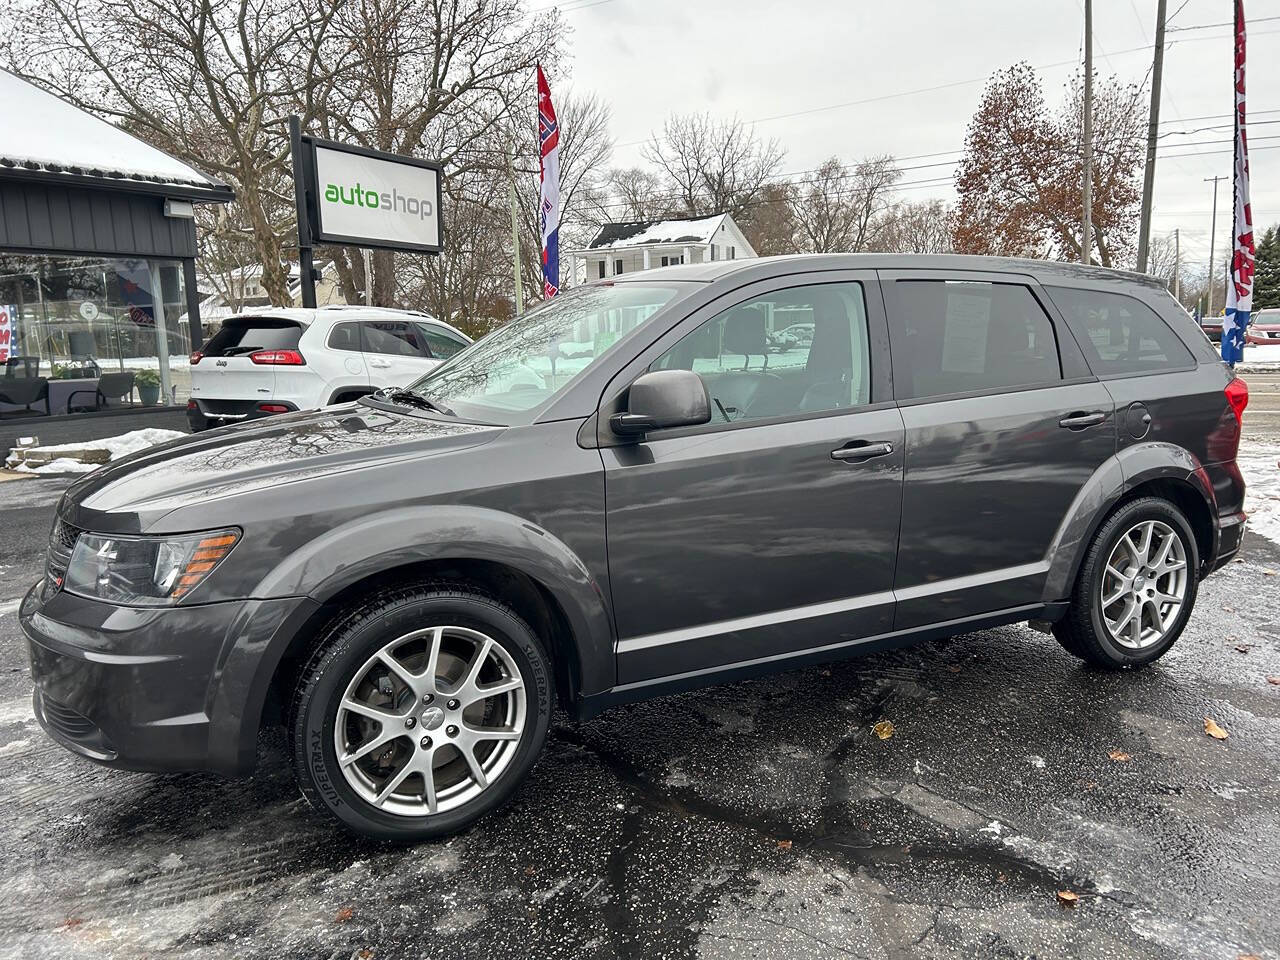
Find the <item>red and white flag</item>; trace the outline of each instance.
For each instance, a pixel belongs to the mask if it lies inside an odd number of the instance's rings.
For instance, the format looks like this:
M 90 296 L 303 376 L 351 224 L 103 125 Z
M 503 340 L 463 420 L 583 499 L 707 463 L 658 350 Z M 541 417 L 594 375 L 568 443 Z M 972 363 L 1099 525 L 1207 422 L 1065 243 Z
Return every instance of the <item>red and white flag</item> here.
M 537 71 L 538 111 L 540 152 L 540 210 L 544 295 L 548 300 L 557 293 L 560 280 L 559 265 L 558 229 L 560 214 L 560 175 L 558 157 L 559 127 L 545 75 L 539 63 Z
M 1235 90 L 1234 139 L 1234 186 L 1233 243 L 1221 347 L 1222 359 L 1231 365 L 1242 361 L 1246 327 L 1249 323 L 1252 303 L 1255 249 L 1250 199 L 1249 170 L 1246 129 L 1245 60 L 1246 45 L 1243 0 L 1235 0 L 1234 86 Z

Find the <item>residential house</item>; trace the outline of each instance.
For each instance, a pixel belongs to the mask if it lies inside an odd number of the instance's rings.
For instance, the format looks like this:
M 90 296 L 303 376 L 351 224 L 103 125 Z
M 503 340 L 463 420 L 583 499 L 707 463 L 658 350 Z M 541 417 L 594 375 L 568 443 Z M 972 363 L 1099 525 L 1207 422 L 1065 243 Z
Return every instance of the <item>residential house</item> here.
M 755 258 L 757 254 L 730 215 L 726 213 L 699 218 L 604 223 L 585 249 L 569 251 L 570 277 L 573 282 L 583 282 L 670 265 L 698 263 L 729 259 Z

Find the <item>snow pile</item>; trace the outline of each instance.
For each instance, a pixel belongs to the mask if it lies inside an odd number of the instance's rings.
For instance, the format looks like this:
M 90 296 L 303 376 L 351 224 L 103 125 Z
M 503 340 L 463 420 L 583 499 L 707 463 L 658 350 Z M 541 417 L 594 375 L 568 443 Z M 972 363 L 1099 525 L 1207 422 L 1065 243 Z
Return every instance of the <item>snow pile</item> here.
M 152 428 L 145 428 L 114 437 L 98 440 L 34 447 L 31 451 L 47 454 L 65 451 L 69 453 L 90 450 L 99 451 L 104 450 L 109 453 L 109 460 L 116 460 L 149 447 L 187 436 L 180 431 Z M 102 464 L 85 463 L 70 457 L 60 457 L 36 466 L 18 463 L 14 469 L 19 472 L 47 474 L 88 473 Z
M 1244 373 L 1251 371 L 1274 370 L 1280 370 L 1280 344 L 1245 344 L 1242 362 L 1236 365 L 1237 372 Z
M 1246 482 L 1245 510 L 1248 515 L 1248 530 L 1280 544 L 1280 445 L 1273 443 L 1251 442 L 1246 440 L 1241 445 L 1237 461 Z
M 647 244 L 706 243 L 711 241 L 724 218 L 723 213 L 706 218 L 687 220 L 666 220 L 647 224 L 629 236 L 607 242 L 592 241 L 591 250 L 628 247 Z

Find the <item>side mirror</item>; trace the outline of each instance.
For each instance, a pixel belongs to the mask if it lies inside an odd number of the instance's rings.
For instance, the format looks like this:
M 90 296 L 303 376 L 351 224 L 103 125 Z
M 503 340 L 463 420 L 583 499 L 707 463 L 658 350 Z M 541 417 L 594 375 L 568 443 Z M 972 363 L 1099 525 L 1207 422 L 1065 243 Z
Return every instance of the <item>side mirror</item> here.
M 703 424 L 711 420 L 710 398 L 705 383 L 699 375 L 689 370 L 675 369 L 649 372 L 642 375 L 633 382 L 629 390 L 627 410 L 613 415 L 610 419 L 610 427 L 615 433 L 626 436 L 637 436 L 653 430 Z

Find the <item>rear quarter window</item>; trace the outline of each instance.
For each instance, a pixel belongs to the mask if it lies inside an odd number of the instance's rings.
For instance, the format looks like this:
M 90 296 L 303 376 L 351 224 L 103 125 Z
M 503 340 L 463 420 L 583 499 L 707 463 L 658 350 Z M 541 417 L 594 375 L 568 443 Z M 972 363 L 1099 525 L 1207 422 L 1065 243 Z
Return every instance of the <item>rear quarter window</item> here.
M 270 318 L 246 317 L 226 319 L 219 331 L 212 336 L 201 352 L 207 357 L 224 357 L 244 355 L 260 350 L 297 349 L 304 327 L 291 320 Z
M 1196 360 L 1184 342 L 1152 308 L 1137 298 L 1105 291 L 1060 287 L 1046 287 L 1050 297 L 1063 314 L 1095 375 L 1100 376 L 1162 371 L 1193 366 Z

